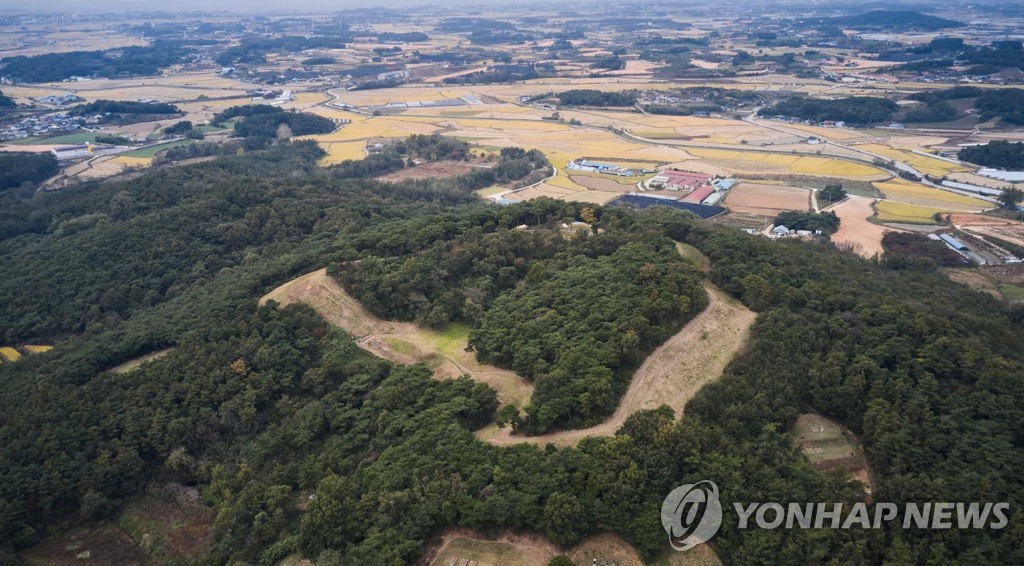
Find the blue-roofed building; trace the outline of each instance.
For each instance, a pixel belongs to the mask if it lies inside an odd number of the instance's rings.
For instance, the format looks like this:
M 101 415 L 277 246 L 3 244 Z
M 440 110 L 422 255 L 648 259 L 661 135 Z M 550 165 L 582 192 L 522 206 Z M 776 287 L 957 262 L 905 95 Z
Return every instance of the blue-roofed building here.
M 596 170 L 600 171 L 609 170 L 613 170 L 619 168 L 616 165 L 608 164 L 586 160 L 582 160 L 579 164 L 584 167 L 590 167 Z
M 737 182 L 734 180 L 721 179 L 714 181 L 715 187 L 720 191 L 725 191 L 729 190 L 735 186 Z
M 938 236 L 944 243 L 952 249 L 958 251 L 967 251 L 968 247 L 964 244 L 955 238 L 948 234 L 942 234 Z

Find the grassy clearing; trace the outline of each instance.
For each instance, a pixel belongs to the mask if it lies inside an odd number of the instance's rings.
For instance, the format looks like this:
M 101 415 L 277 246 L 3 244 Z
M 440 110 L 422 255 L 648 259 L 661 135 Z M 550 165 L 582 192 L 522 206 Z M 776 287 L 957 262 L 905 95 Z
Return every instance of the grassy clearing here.
M 94 142 L 97 134 L 92 132 L 76 132 L 78 133 L 67 134 L 51 137 L 38 137 L 26 138 L 21 140 L 6 142 L 15 145 L 50 144 L 80 144 L 88 142 Z
M 477 562 L 479 566 L 533 566 L 530 558 L 513 544 L 464 538 L 455 538 L 442 549 L 431 564 L 435 566 L 447 566 L 452 563 L 459 564 L 462 559 L 466 559 Z
M 789 434 L 792 441 L 797 445 L 812 464 L 823 470 L 842 468 L 850 472 L 855 478 L 864 481 L 870 494 L 869 473 L 859 440 L 850 432 L 837 422 L 818 414 L 808 413 L 799 416 Z
M 190 140 L 177 140 L 177 141 L 154 145 L 121 154 L 122 157 L 145 158 L 153 158 L 158 152 L 195 143 Z
M 507 188 L 499 186 L 494 186 L 475 191 L 476 194 L 483 198 L 487 198 L 499 194 L 508 190 Z
M 21 353 L 12 347 L 0 347 L 0 357 L 1 357 L 8 362 L 13 362 L 18 361 L 21 357 Z

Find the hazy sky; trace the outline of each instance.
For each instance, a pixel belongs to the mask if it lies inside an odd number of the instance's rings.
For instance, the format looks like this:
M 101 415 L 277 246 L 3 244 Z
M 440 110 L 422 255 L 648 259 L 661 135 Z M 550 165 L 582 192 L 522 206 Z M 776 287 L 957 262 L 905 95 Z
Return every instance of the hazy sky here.
M 319 11 L 330 12 L 353 8 L 375 6 L 398 7 L 416 5 L 469 5 L 482 9 L 498 4 L 524 4 L 521 0 L 310 0 L 0 0 L 0 14 L 49 13 L 55 12 L 72 13 L 110 13 L 159 10 L 171 12 L 194 11 L 225 11 L 249 13 L 257 12 L 282 14 Z M 809 5 L 841 4 L 854 7 L 857 2 L 850 0 L 810 0 Z M 926 0 L 895 0 L 891 2 L 893 8 L 910 4 L 933 3 Z M 726 6 L 748 3 L 743 0 L 710 0 Z M 695 0 L 669 0 L 655 3 L 670 7 L 673 3 L 690 4 Z M 889 2 L 874 0 L 866 3 L 871 5 L 871 10 L 885 5 Z M 600 4 L 600 0 L 584 0 L 576 3 Z M 755 0 L 756 4 L 765 0 Z M 545 3 L 532 1 L 541 5 Z M 796 0 L 787 3 L 798 3 Z
M 284 14 L 298 10 L 309 12 L 320 10 L 333 11 L 366 6 L 397 6 L 440 2 L 417 1 L 403 0 L 398 2 L 381 0 L 201 0 L 46 0 L 0 0 L 0 14 L 61 12 L 68 13 L 96 13 L 161 10 L 170 12 L 191 11 L 277 12 Z M 443 3 L 462 3 L 449 0 L 443 0 Z

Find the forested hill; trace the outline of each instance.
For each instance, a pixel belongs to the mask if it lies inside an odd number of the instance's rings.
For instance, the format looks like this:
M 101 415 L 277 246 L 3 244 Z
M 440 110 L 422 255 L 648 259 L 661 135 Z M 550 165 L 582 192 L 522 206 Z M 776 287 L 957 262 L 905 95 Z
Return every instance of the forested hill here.
M 478 218 L 479 225 L 459 233 L 439 232 L 435 224 L 427 224 L 390 236 L 385 247 L 370 241 L 359 262 L 340 265 L 340 281 L 372 310 L 387 317 L 441 327 L 453 320 L 473 325 L 470 342 L 480 360 L 508 368 L 535 381 L 536 390 L 517 429 L 531 433 L 546 432 L 550 427 L 579 428 L 596 424 L 613 412 L 633 373 L 647 355 L 708 304 L 697 268 L 680 257 L 672 241 L 639 224 L 604 234 L 596 234 L 588 227 L 575 234 L 550 230 L 488 230 L 498 219 Z M 574 208 L 568 205 L 556 213 L 564 218 L 575 218 Z M 580 212 L 597 223 L 601 220 L 591 207 Z M 556 211 L 546 210 L 543 217 L 552 219 Z
M 705 478 L 718 482 L 726 510 L 736 501 L 852 502 L 864 496 L 841 472 L 816 472 L 783 432 L 800 413 L 814 410 L 840 420 L 862 436 L 873 473 L 873 501 L 1008 501 L 1013 515 L 1006 530 L 738 529 L 732 512 L 711 544 L 726 563 L 1023 563 L 1024 435 L 1024 314 L 948 281 L 926 260 L 871 263 L 820 244 L 770 241 L 698 222 L 672 210 L 629 211 L 541 200 L 498 208 L 478 201 L 461 179 L 382 184 L 365 177 L 396 164 L 390 157 L 318 171 L 315 146 L 285 143 L 268 150 L 21 201 L 14 190 L 0 195 L 32 222 L 0 242 L 0 284 L 5 340 L 50 336 L 62 339 L 53 351 L 0 367 L 0 563 L 69 522 L 111 520 L 151 483 L 197 484 L 216 516 L 204 563 L 272 563 L 296 551 L 322 564 L 407 564 L 422 556 L 427 540 L 453 525 L 493 534 L 508 529 L 539 534 L 566 546 L 603 530 L 620 533 L 649 559 L 668 547 L 659 517 L 662 500 L 673 487 Z M 746 352 L 688 404 L 681 423 L 665 410 L 635 413 L 614 437 L 589 439 L 576 448 L 496 447 L 477 441 L 471 432 L 494 418 L 496 393 L 467 379 L 436 381 L 426 366 L 397 366 L 372 357 L 305 307 L 256 308 L 256 297 L 300 273 L 357 259 L 382 263 L 381 271 L 403 283 L 403 272 L 383 269 L 396 258 L 480 242 L 515 246 L 504 234 L 523 224 L 544 230 L 581 216 L 612 240 L 633 234 L 617 249 L 639 249 L 665 276 L 662 239 L 690 242 L 711 257 L 713 280 L 760 313 Z M 583 254 L 601 238 L 550 245 L 575 254 L 562 276 L 539 269 L 505 292 L 531 304 L 548 296 L 542 290 L 590 292 L 592 274 L 620 277 L 608 253 Z M 177 350 L 127 375 L 105 371 L 113 365 L 170 345 Z M 515 307 L 482 293 L 486 305 L 477 328 L 487 330 L 487 316 L 519 317 Z M 168 562 L 161 540 L 146 545 L 155 562 Z M 586 335 L 565 335 L 569 349 Z

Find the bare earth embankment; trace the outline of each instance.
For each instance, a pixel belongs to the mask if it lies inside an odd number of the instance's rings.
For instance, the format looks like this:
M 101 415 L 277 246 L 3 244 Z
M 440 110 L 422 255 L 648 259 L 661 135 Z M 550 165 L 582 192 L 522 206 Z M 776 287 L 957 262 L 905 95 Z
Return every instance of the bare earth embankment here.
M 605 422 L 590 428 L 555 432 L 538 436 L 512 436 L 510 427 L 497 430 L 494 426 L 478 431 L 477 437 L 497 445 L 524 443 L 543 445 L 550 443 L 561 446 L 574 445 L 584 438 L 594 436 L 611 436 L 636 411 L 656 408 L 664 404 L 672 408 L 679 418 L 686 403 L 705 385 L 717 379 L 745 342 L 757 315 L 708 281 L 704 285 L 709 297 L 709 306 L 688 323 L 682 330 L 656 349 L 635 372 L 629 387 L 615 413 Z
M 339 327 L 354 337 L 361 348 L 375 355 L 401 364 L 424 363 L 432 367 L 436 378 L 452 378 L 467 374 L 495 389 L 502 404 L 511 404 L 522 408 L 532 395 L 533 383 L 510 371 L 477 362 L 473 353 L 464 351 L 467 346 L 468 328 L 455 326 L 443 333 L 422 328 L 412 323 L 383 320 L 369 312 L 354 298 L 349 295 L 334 278 L 328 276 L 324 268 L 284 284 L 261 298 L 259 304 L 272 300 L 284 306 L 294 303 L 310 304 L 327 322 Z

